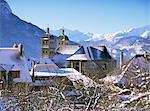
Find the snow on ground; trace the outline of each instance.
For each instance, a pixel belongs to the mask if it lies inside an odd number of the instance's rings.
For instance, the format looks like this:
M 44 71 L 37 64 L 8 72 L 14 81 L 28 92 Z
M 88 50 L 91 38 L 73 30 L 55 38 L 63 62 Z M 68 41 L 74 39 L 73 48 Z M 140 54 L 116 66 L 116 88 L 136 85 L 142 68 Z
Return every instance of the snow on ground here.
M 0 111 L 10 111 L 10 107 L 15 105 L 15 101 L 16 102 L 15 98 L 9 97 L 11 98 L 8 98 L 0 97 Z

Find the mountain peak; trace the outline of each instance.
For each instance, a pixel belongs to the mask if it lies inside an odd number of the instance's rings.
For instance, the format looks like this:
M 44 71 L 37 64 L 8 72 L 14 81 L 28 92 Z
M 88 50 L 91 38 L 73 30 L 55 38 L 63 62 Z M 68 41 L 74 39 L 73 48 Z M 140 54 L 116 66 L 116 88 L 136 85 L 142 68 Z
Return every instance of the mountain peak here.
M 1 9 L 0 13 L 8 14 L 12 12 L 11 8 L 10 7 L 6 1 L 4 0 L 0 0 L 0 11 Z

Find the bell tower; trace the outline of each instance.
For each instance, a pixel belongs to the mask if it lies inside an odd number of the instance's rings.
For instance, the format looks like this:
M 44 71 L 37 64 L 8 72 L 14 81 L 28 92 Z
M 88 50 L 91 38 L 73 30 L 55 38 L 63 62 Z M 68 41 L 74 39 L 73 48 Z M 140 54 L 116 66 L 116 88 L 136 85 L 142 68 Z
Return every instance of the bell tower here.
M 68 45 L 69 41 L 68 35 L 67 37 L 65 34 L 64 29 L 62 29 L 62 36 L 61 34 L 58 38 L 58 47 L 61 47 L 63 45 Z
M 41 54 L 42 58 L 52 58 L 55 54 L 55 39 L 54 35 L 50 35 L 50 32 L 48 27 L 47 30 L 44 34 L 42 38 L 42 50 Z
M 50 42 L 48 41 L 50 41 L 50 37 L 49 28 L 47 28 L 47 30 L 44 34 L 42 38 L 42 50 L 41 54 L 42 58 L 49 58 L 49 51 L 50 47 L 48 46 L 50 46 Z

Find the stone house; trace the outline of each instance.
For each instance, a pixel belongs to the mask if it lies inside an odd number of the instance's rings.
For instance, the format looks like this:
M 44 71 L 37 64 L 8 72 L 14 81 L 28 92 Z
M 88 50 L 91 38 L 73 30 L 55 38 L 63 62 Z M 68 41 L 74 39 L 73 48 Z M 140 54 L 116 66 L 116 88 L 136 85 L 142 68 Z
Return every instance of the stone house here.
M 20 44 L 18 45 L 15 44 L 13 47 L 14 48 L 0 48 L 0 89 L 11 89 L 17 84 L 29 84 L 33 81 L 32 80 L 30 76 L 30 74 L 28 70 L 27 61 L 25 57 L 23 51 L 24 53 L 23 45 Z
M 92 78 L 100 78 L 105 77 L 107 73 L 111 72 L 115 67 L 116 69 L 116 60 L 113 59 L 109 54 L 105 46 L 88 46 L 88 47 L 77 45 L 66 45 L 59 47 L 56 51 L 57 54 L 53 57 L 53 61 L 60 67 L 69 67 L 73 68 L 82 73 Z
M 55 37 L 55 36 L 50 34 L 49 32 L 49 28 L 48 27 L 47 31 L 42 38 L 42 58 L 48 58 L 52 60 L 57 66 L 61 68 L 65 68 L 69 67 L 73 68 L 82 73 L 92 78 L 100 78 L 105 77 L 107 73 L 111 72 L 116 66 L 116 60 L 113 59 L 109 54 L 105 46 L 88 46 L 74 45 L 70 44 L 70 41 L 68 37 L 64 34 L 64 30 L 62 30 L 62 35 L 58 36 L 60 37 Z
M 106 76 L 106 74 L 110 72 L 116 68 L 116 60 L 113 59 L 109 54 L 105 46 L 93 46 L 83 47 L 84 46 L 80 47 L 83 48 L 83 53 L 79 54 L 74 54 L 68 58 L 67 59 L 68 62 L 69 60 L 68 67 L 76 68 L 75 69 L 84 74 L 90 77 L 91 78 L 97 79 L 102 78 Z

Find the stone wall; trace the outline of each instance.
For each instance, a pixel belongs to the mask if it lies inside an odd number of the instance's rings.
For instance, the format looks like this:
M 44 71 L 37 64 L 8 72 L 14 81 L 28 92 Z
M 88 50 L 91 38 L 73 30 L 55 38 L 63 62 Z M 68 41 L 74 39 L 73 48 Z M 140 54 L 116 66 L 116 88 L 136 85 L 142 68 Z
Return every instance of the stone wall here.
M 88 61 L 82 62 L 82 73 L 86 75 L 92 79 L 96 81 L 97 81 L 101 78 L 104 78 L 106 75 L 107 74 L 114 70 L 116 67 L 116 61 L 114 60 L 98 60 L 94 61 Z

